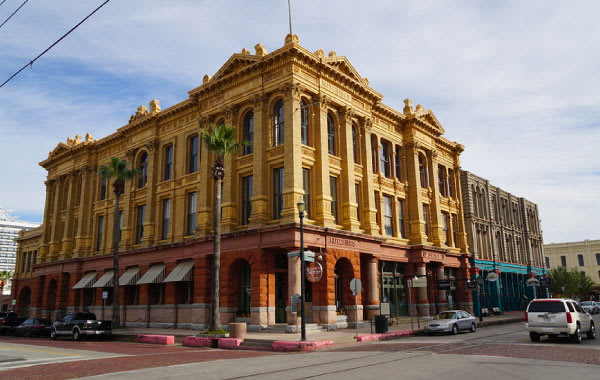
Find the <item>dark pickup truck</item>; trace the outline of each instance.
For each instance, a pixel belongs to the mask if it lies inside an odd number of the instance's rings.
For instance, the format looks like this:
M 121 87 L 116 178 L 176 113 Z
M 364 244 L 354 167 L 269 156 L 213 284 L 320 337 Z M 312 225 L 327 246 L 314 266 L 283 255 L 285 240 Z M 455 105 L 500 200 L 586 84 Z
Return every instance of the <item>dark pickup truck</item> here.
M 22 318 L 17 316 L 17 313 L 13 312 L 0 312 L 0 335 L 5 335 L 12 334 L 17 326 L 28 318 Z
M 50 339 L 56 339 L 60 336 L 71 336 L 74 341 L 80 340 L 82 336 L 95 336 L 103 338 L 112 335 L 111 321 L 101 321 L 96 319 L 96 315 L 94 313 L 84 312 L 77 312 L 75 313 L 69 313 L 59 320 L 53 323 L 50 333 Z

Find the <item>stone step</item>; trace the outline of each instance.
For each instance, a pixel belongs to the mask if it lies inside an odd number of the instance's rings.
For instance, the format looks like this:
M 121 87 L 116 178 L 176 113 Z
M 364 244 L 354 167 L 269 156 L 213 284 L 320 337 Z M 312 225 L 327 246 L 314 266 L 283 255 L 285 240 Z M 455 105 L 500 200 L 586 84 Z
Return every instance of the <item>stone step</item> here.
M 300 325 L 274 324 L 276 325 L 270 325 L 262 332 L 269 333 L 300 333 L 301 329 Z M 314 332 L 318 332 L 322 331 L 322 326 L 315 323 L 307 323 L 306 326 L 306 331 Z
M 250 324 L 251 320 L 250 318 L 246 317 L 236 317 L 235 320 L 236 323 L 246 323 L 248 325 Z
M 245 339 L 241 344 L 241 346 L 248 347 L 255 347 L 266 348 L 270 349 L 274 340 L 264 339 Z

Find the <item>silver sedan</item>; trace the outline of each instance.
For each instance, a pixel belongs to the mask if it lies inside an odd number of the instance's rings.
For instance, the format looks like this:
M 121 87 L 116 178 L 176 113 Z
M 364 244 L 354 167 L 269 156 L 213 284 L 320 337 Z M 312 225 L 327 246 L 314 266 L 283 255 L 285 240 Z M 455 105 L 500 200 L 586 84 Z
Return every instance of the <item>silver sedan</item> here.
M 441 332 L 451 333 L 455 335 L 461 330 L 465 331 L 475 332 L 477 327 L 476 318 L 465 311 L 461 310 L 452 310 L 439 313 L 431 319 L 427 321 L 424 327 L 424 331 L 428 333 Z

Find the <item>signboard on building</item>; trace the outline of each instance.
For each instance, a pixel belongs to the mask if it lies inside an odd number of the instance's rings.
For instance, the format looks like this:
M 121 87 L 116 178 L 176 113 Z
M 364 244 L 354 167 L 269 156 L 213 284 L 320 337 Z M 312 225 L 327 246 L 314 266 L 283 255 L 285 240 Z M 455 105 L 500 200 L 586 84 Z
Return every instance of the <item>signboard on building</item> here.
M 440 290 L 446 290 L 450 289 L 451 285 L 450 284 L 450 280 L 446 279 L 442 279 L 444 280 L 438 280 L 437 283 L 437 289 Z
M 539 286 L 540 284 L 539 280 L 536 278 L 531 278 L 526 281 L 527 286 Z
M 309 282 L 314 283 L 318 282 L 321 278 L 323 273 L 323 269 L 321 264 L 317 262 L 311 262 L 307 264 L 306 263 L 305 272 L 306 278 Z
M 427 279 L 424 275 L 423 277 L 417 277 L 412 279 L 412 287 L 416 288 L 423 287 L 427 287 Z
M 490 272 L 487 277 L 487 280 L 492 282 L 497 281 L 499 277 L 497 273 L 493 272 Z

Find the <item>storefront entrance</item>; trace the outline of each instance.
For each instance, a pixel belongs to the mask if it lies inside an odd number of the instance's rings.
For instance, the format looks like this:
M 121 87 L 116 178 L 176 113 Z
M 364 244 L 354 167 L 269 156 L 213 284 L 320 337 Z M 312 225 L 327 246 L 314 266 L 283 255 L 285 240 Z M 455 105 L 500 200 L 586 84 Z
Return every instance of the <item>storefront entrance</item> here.
M 286 323 L 287 321 L 286 313 L 287 297 L 287 272 L 276 272 L 275 275 L 275 323 Z
M 383 262 L 383 272 L 380 277 L 382 293 L 382 302 L 386 302 L 390 304 L 390 312 L 392 317 L 408 315 L 408 308 L 406 298 L 406 293 L 404 279 L 404 267 L 401 263 L 387 262 Z

